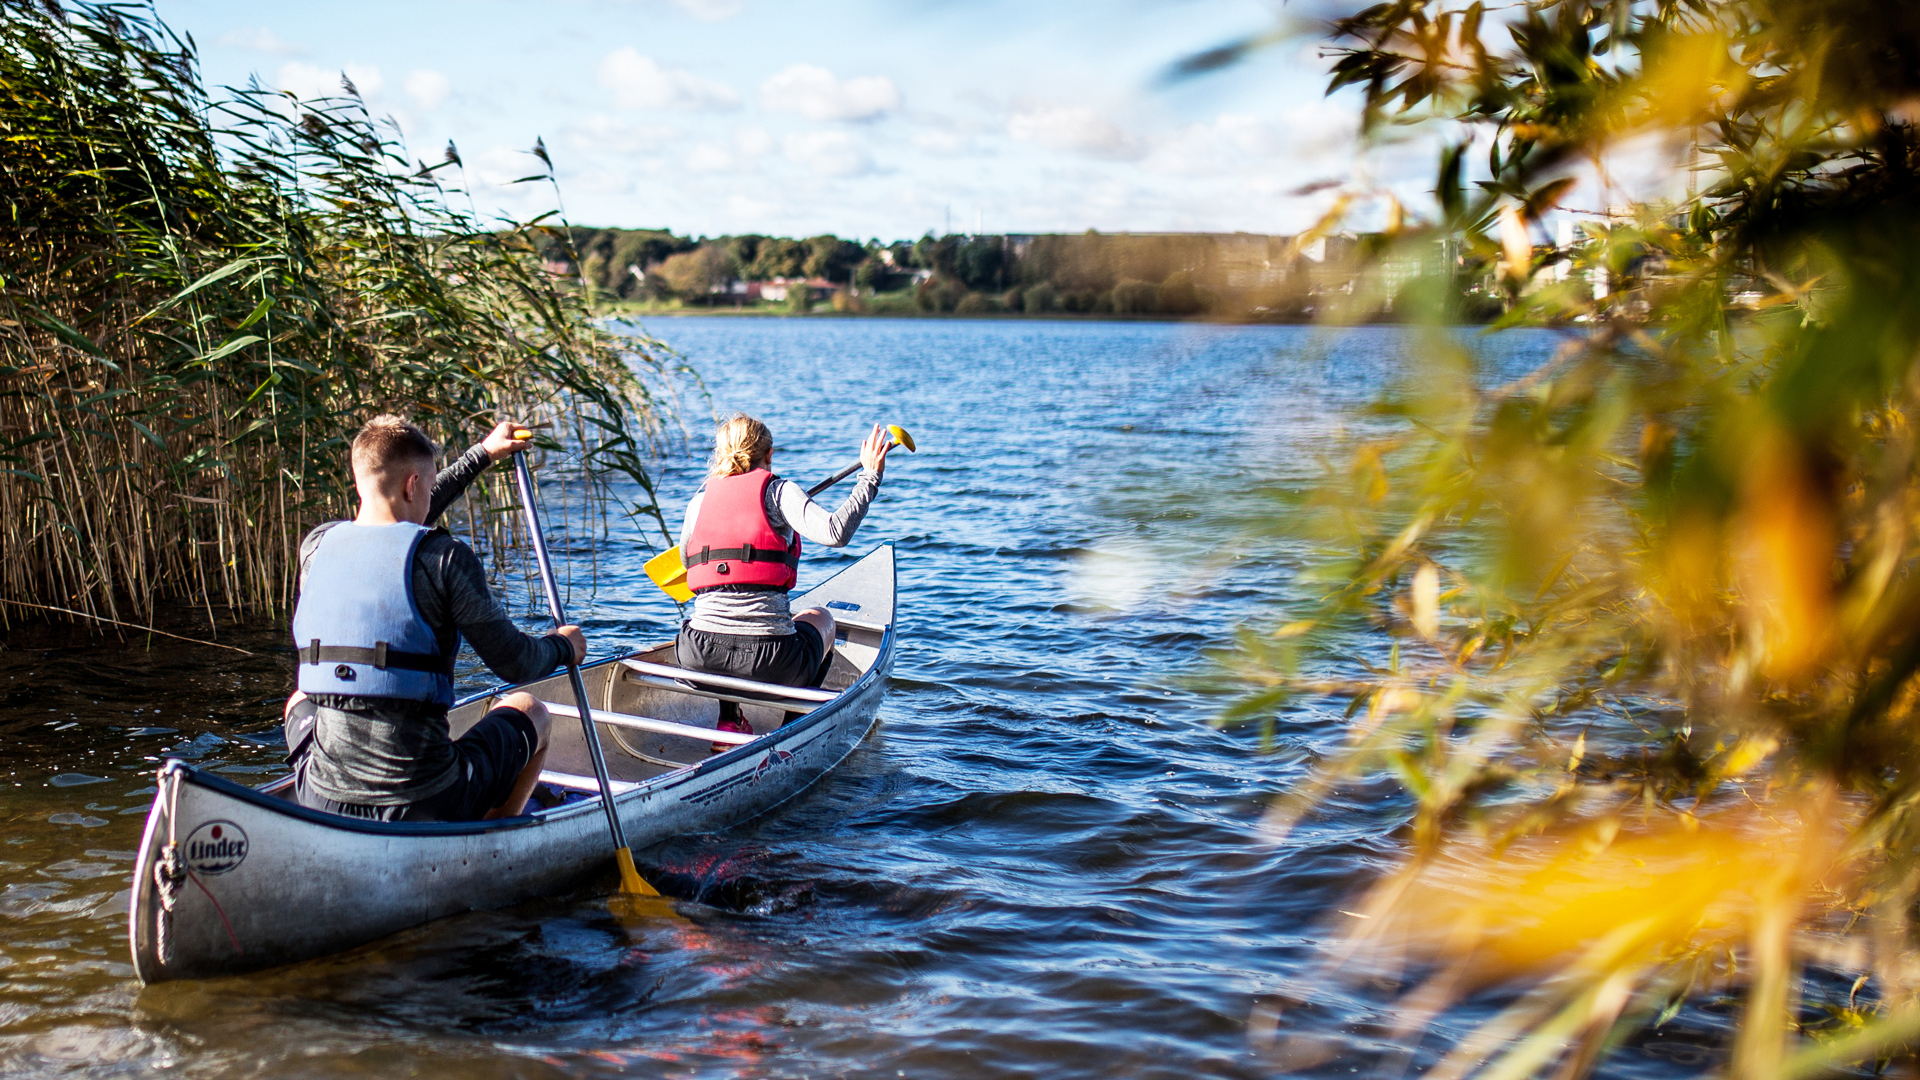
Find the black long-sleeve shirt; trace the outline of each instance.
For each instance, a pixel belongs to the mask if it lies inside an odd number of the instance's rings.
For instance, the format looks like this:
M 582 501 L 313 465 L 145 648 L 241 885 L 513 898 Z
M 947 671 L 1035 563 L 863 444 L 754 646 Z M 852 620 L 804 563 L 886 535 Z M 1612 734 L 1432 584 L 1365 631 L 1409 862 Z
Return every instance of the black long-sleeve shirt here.
M 455 781 L 456 756 L 448 731 L 444 709 L 432 703 L 331 694 L 311 695 L 318 711 L 305 782 L 317 792 L 335 801 L 365 805 L 405 805 L 438 795 Z M 444 531 L 433 531 L 416 546 L 411 573 L 416 604 L 443 652 L 453 650 L 456 636 L 465 636 L 487 667 L 507 682 L 523 682 L 545 675 L 572 659 L 572 646 L 556 633 L 534 638 L 515 627 L 488 588 L 484 569 L 473 549 Z M 492 462 L 478 445 L 437 475 L 427 520 L 430 526 Z M 308 567 L 324 533 L 341 522 L 328 522 L 310 531 L 300 546 L 300 586 L 304 589 Z

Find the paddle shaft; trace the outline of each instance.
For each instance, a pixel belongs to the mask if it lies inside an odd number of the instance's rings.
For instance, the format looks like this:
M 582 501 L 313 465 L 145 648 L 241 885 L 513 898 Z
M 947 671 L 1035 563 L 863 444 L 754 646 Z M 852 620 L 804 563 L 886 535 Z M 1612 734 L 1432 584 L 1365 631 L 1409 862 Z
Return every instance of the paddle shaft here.
M 857 461 L 805 491 L 808 498 L 813 498 L 862 468 L 862 463 Z
M 610 778 L 578 664 L 570 659 L 567 665 L 569 679 L 583 727 L 585 741 L 603 798 L 603 804 L 621 868 L 624 886 L 631 863 L 631 854 L 614 801 Z M 517 454 L 515 475 L 550 614 L 557 628 L 566 624 L 545 540 L 531 475 L 524 454 Z
M 805 491 L 808 497 L 813 498 L 862 468 L 863 462 L 857 461 Z M 911 452 L 917 451 L 910 436 L 904 429 L 897 426 L 889 426 L 888 431 L 894 446 L 904 446 Z

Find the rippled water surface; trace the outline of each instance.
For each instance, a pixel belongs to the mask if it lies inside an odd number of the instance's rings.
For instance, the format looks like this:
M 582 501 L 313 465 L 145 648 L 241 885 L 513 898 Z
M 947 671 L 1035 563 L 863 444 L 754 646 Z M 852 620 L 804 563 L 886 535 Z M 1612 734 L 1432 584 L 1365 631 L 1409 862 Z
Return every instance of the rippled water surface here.
M 703 372 L 716 411 L 752 411 L 775 428 L 779 472 L 809 480 L 853 460 L 867 424 L 904 423 L 922 452 L 898 455 L 854 551 L 890 537 L 900 544 L 902 647 L 877 729 L 827 781 L 762 821 L 640 852 L 644 870 L 685 904 L 686 921 L 625 929 L 591 891 L 426 926 L 351 954 L 247 978 L 139 989 L 126 958 L 124 891 L 156 761 L 171 753 L 249 780 L 279 771 L 277 705 L 290 686 L 290 662 L 166 642 L 100 643 L 63 629 L 15 629 L 3 639 L 0 791 L 0 1075 L 177 1071 L 199 1076 L 1269 1076 L 1283 1065 L 1264 1054 L 1271 1031 L 1319 1034 L 1326 1051 L 1290 1065 L 1334 1077 L 1369 1072 L 1389 1043 L 1381 996 L 1324 978 L 1318 949 L 1344 900 L 1392 857 L 1403 806 L 1389 787 L 1357 791 L 1277 847 L 1262 844 L 1256 824 L 1268 801 L 1341 733 L 1338 713 L 1296 712 L 1265 754 L 1257 733 L 1209 727 L 1220 703 L 1194 687 L 1203 649 L 1289 602 L 1298 554 L 1244 530 L 1268 505 L 1246 493 L 1311 477 L 1353 408 L 1375 397 L 1407 363 L 1397 332 L 1020 322 L 714 319 L 652 326 Z M 668 636 L 677 613 L 640 575 L 647 549 L 619 534 L 569 551 L 600 561 L 599 590 L 571 597 L 599 652 Z M 1692 1073 L 1703 1052 L 1654 1040 L 1627 1056 L 1621 1075 Z M 673 523 L 700 470 L 688 450 L 663 475 Z M 1512 337 L 1491 368 L 1517 372 L 1551 348 L 1548 339 Z M 257 650 L 280 644 L 278 629 L 222 630 L 222 641 Z M 802 583 L 830 574 L 847 557 L 811 553 Z M 205 616 L 182 610 L 166 625 L 193 637 L 208 633 Z

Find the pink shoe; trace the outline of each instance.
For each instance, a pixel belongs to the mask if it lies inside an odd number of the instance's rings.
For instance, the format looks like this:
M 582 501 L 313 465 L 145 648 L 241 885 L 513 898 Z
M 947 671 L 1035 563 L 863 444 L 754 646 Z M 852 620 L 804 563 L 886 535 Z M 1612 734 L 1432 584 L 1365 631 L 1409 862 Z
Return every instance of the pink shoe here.
M 731 716 L 724 715 L 715 723 L 715 730 L 734 733 L 752 735 L 753 731 L 750 724 L 736 712 Z M 722 753 L 733 748 L 736 744 L 721 742 L 716 742 L 711 745 L 711 753 L 716 754 Z

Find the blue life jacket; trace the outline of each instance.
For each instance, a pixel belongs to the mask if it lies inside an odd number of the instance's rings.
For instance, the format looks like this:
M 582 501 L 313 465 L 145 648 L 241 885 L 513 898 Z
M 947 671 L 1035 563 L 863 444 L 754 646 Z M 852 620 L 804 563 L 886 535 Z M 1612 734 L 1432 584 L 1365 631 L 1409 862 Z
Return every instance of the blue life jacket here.
M 298 657 L 298 688 L 307 693 L 415 700 L 449 706 L 453 703 L 452 672 L 458 637 L 449 651 L 441 653 L 433 629 L 421 616 L 412 591 L 413 553 L 432 529 L 411 523 L 369 527 L 343 521 L 324 532 L 310 561 L 292 625 Z

